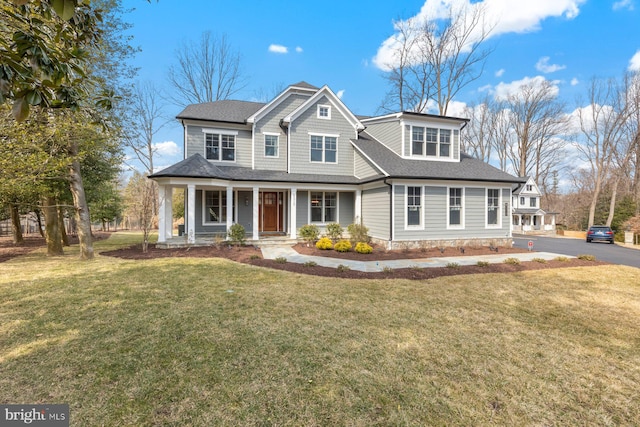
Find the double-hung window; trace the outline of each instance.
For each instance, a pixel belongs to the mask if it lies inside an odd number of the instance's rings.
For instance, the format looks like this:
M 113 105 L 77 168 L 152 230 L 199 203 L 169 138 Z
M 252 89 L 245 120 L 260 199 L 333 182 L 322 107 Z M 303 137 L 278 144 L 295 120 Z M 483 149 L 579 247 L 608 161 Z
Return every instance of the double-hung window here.
M 227 218 L 227 196 L 226 191 L 204 191 L 204 223 L 225 223 Z
M 337 163 L 337 136 L 317 135 L 310 135 L 310 158 L 311 162 Z
M 459 227 L 463 226 L 463 208 L 462 204 L 463 194 L 463 188 L 449 188 L 449 227 Z
M 451 137 L 451 130 L 444 129 L 440 129 L 440 148 L 439 157 L 450 157 Z
M 500 214 L 499 205 L 499 189 L 487 189 L 487 226 L 499 226 L 499 212 Z
M 219 131 L 221 132 L 205 130 L 205 156 L 208 160 L 221 161 L 235 161 L 236 145 L 236 138 L 237 132 L 233 132 Z
M 310 192 L 310 201 L 311 223 L 329 223 L 337 221 L 337 192 Z
M 424 127 L 418 127 L 414 126 L 412 129 L 412 155 L 424 155 Z
M 438 129 L 434 128 L 426 128 L 426 156 L 437 156 L 438 138 Z
M 537 207 L 537 198 L 535 197 L 531 197 L 530 200 L 530 207 L 534 207 L 533 208 Z
M 278 157 L 279 149 L 278 144 L 279 146 L 279 139 L 278 135 L 266 134 L 264 136 L 264 146 L 265 150 L 264 153 L 265 157 Z
M 414 227 L 422 225 L 422 204 L 421 187 L 409 186 L 407 188 L 407 226 L 412 226 Z

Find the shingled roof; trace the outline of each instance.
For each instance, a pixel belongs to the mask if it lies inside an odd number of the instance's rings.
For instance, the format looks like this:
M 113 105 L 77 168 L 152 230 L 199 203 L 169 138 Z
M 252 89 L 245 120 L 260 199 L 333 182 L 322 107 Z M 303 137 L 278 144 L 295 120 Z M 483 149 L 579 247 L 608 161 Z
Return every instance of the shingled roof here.
M 351 140 L 352 144 L 391 178 L 424 179 L 440 179 L 453 180 L 519 183 L 526 179 L 515 177 L 467 154 L 461 153 L 460 162 L 452 162 L 409 159 L 402 158 L 391 150 L 376 140 L 366 132 L 361 132 L 358 140 Z
M 212 120 L 231 123 L 245 123 L 247 118 L 256 112 L 265 105 L 265 103 L 231 100 L 222 100 L 218 101 L 189 105 L 183 111 L 177 115 L 177 119 Z

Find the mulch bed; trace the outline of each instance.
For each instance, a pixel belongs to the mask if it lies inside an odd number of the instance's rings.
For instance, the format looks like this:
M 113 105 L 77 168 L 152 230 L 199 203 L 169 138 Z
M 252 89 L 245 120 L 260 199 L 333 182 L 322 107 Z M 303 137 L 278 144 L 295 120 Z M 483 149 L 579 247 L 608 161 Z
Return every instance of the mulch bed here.
M 554 268 L 602 265 L 607 263 L 600 261 L 588 261 L 571 258 L 567 261 L 523 262 L 519 265 L 501 264 L 492 264 L 483 267 L 475 265 L 467 266 L 393 269 L 389 271 L 373 272 L 364 272 L 353 270 L 340 270 L 333 268 L 307 265 L 289 262 L 281 263 L 274 260 L 263 259 L 260 249 L 252 246 L 237 247 L 224 245 L 201 247 L 159 249 L 150 244 L 148 252 L 142 253 L 142 244 L 116 250 L 100 252 L 101 255 L 136 260 L 172 257 L 224 258 L 242 263 L 303 274 L 330 277 L 357 279 L 383 279 L 388 278 L 422 280 L 445 276 L 486 273 L 505 273 Z M 372 261 L 378 260 L 415 259 L 434 257 L 497 254 L 486 247 L 466 247 L 463 254 L 459 248 L 446 248 L 442 253 L 439 249 L 386 251 L 376 246 L 372 254 L 360 254 L 353 252 L 340 253 L 335 251 L 322 251 L 312 246 L 307 247 L 306 244 L 299 244 L 294 247 L 300 254 L 319 256 L 330 256 L 338 259 Z M 46 245 L 44 239 L 39 236 L 29 235 L 21 245 L 13 245 L 10 237 L 0 237 L 0 262 L 22 255 Z M 511 253 L 521 253 L 526 251 L 519 248 L 502 248 L 498 248 L 498 254 Z M 109 233 L 95 233 L 94 238 L 99 239 L 106 238 Z M 77 244 L 77 238 L 71 238 L 72 244 Z

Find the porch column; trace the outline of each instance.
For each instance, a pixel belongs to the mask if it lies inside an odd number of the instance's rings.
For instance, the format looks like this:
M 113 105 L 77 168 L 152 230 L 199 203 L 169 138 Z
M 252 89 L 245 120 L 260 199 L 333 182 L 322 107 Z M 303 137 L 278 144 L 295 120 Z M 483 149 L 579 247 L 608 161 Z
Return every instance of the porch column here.
M 164 217 L 165 231 L 165 238 L 168 239 L 173 237 L 173 214 L 172 207 L 173 187 L 165 187 L 165 207 L 164 211 L 165 219 Z
M 355 197 L 355 214 L 354 223 L 358 223 L 362 224 L 363 223 L 362 214 L 362 190 L 356 190 Z
M 195 242 L 195 185 L 190 183 L 187 187 L 187 243 L 192 244 L 196 243 Z
M 230 228 L 233 224 L 233 206 L 234 202 L 233 193 L 233 186 L 226 186 L 226 197 L 227 201 L 226 212 L 226 228 L 227 232 L 226 239 L 227 241 L 229 239 L 228 232 Z
M 158 242 L 162 243 L 166 242 L 166 228 L 165 224 L 166 218 L 166 208 L 165 208 L 167 201 L 165 196 L 167 188 L 163 185 L 158 185 L 158 209 L 159 207 L 158 216 Z
M 297 188 L 293 186 L 290 190 L 290 204 L 289 202 L 290 210 L 289 208 L 290 216 L 289 214 L 290 222 L 290 239 L 297 239 L 297 230 L 296 226 L 297 222 L 297 210 L 296 206 L 297 202 Z
M 259 187 L 253 187 L 252 196 L 252 240 L 256 241 L 259 240 Z

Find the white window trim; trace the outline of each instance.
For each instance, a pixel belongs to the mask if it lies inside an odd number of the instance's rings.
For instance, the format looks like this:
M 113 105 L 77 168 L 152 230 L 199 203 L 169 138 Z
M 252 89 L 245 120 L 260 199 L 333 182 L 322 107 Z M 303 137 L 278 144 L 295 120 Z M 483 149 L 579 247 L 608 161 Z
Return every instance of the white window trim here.
M 331 223 L 339 223 L 340 191 L 320 190 L 309 190 L 307 193 L 308 204 L 307 202 L 308 209 L 308 213 L 307 224 L 313 224 L 319 226 L 325 226 Z M 319 192 L 323 193 L 323 208 L 322 212 L 323 220 L 320 222 L 312 222 L 311 215 L 311 192 Z M 336 220 L 331 222 L 326 222 L 324 216 L 324 198 L 325 193 L 336 193 Z
M 331 120 L 331 106 L 326 104 L 318 104 L 317 107 L 317 118 L 323 120 Z M 323 117 L 320 113 L 323 108 L 327 108 L 328 115 Z
M 222 159 L 222 141 L 220 137 L 219 156 L 221 157 L 218 159 L 208 159 L 206 152 L 206 136 L 204 137 L 203 144 L 203 156 L 206 160 L 210 161 L 232 163 L 236 163 L 237 159 L 238 149 L 238 139 L 237 137 L 239 133 L 237 130 L 223 129 L 203 128 L 202 130 L 203 134 L 213 134 L 234 136 L 234 160 L 226 160 Z
M 484 205 L 485 217 L 485 229 L 498 229 L 502 228 L 502 209 L 501 211 L 502 203 L 502 188 L 486 188 L 485 191 Z M 497 220 L 497 224 L 488 224 L 488 190 L 498 190 L 498 202 L 496 207 L 498 211 Z
M 226 219 L 223 222 L 221 212 L 220 215 L 220 221 L 216 222 L 212 221 L 207 221 L 206 218 L 208 217 L 206 209 L 207 208 L 206 203 L 206 192 L 218 192 L 221 202 L 222 200 L 222 195 L 224 192 L 226 197 L 226 189 L 218 190 L 210 190 L 202 189 L 202 226 L 217 226 L 226 225 L 227 222 Z M 223 209 L 222 205 L 219 209 Z M 226 203 L 229 203 L 228 199 Z M 235 194 L 234 197 L 235 200 Z
M 404 198 L 404 230 L 425 230 L 425 218 L 424 220 L 425 212 L 425 187 L 418 185 L 405 185 Z M 420 225 L 408 225 L 408 187 L 416 187 L 420 188 L 420 207 L 421 211 L 420 218 Z
M 339 154 L 339 149 L 338 151 L 339 144 L 339 140 L 340 134 L 329 134 L 308 132 L 309 138 L 309 146 L 308 144 L 309 152 L 309 163 L 316 164 L 338 164 Z M 322 137 L 322 161 L 315 161 L 311 160 L 311 136 Z M 335 149 L 336 157 L 336 162 L 329 162 L 325 161 L 326 156 L 325 141 L 326 137 L 336 138 L 336 151 Z
M 411 123 L 409 131 L 410 155 L 409 157 L 414 159 L 429 160 L 454 161 L 458 160 L 454 156 L 454 154 L 456 145 L 459 145 L 460 134 L 459 129 L 454 129 L 452 128 L 431 126 L 426 124 L 420 125 Z M 423 134 L 423 154 L 414 154 L 413 149 L 413 127 L 420 127 L 424 129 Z M 436 129 L 437 133 L 436 140 L 437 140 L 436 155 L 427 155 L 427 143 L 426 139 L 427 135 L 427 128 Z M 440 141 L 442 129 L 450 131 L 449 156 L 440 156 L 440 150 L 441 143 Z M 456 142 L 455 132 L 458 131 L 458 142 Z
M 447 199 L 446 222 L 446 229 L 465 229 L 465 187 L 457 187 L 451 186 L 453 187 L 447 187 L 447 193 L 446 195 Z M 457 188 L 461 189 L 461 204 L 460 208 L 461 210 L 460 225 L 450 225 L 450 189 Z
M 279 133 L 269 132 L 263 132 L 263 157 L 266 158 L 279 158 L 280 148 L 280 135 Z M 277 138 L 276 151 L 276 155 L 274 156 L 267 156 L 266 153 L 266 136 L 274 136 Z

